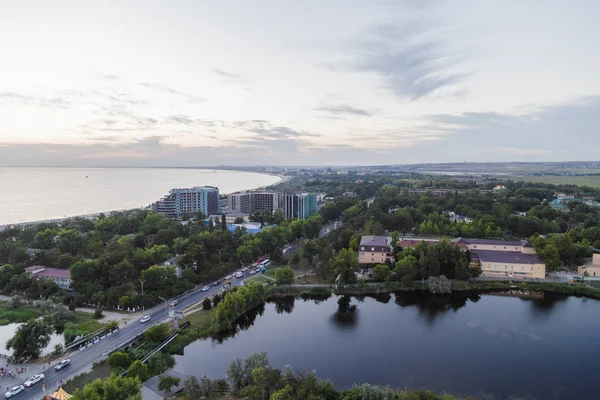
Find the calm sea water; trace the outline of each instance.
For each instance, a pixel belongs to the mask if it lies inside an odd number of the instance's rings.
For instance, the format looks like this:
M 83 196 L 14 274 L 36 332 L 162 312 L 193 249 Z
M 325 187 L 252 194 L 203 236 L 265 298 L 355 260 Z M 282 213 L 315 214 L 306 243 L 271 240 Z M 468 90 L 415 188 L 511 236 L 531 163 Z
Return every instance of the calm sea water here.
M 600 380 L 596 378 L 600 367 L 600 347 L 597 342 L 600 329 L 600 302 L 586 299 L 546 297 L 536 300 L 490 295 L 439 297 L 407 295 L 388 295 L 377 298 L 349 299 L 356 309 L 340 308 L 337 296 L 318 303 L 298 299 L 268 304 L 256 315 L 250 316 L 237 334 L 221 343 L 214 341 L 198 341 L 187 346 L 183 356 L 177 356 L 175 370 L 183 374 L 206 375 L 212 378 L 223 377 L 230 362 L 238 357 L 243 358 L 257 352 L 266 352 L 273 366 L 280 369 L 288 365 L 301 369 L 316 370 L 318 377 L 331 379 L 339 388 L 366 382 L 394 387 L 425 388 L 485 399 L 596 399 L 600 390 Z
M 34 221 L 146 206 L 167 194 L 170 189 L 180 187 L 202 186 L 206 185 L 219 187 L 221 193 L 230 193 L 235 191 L 256 188 L 276 183 L 281 179 L 275 176 L 246 172 L 209 170 L 203 169 L 133 168 L 0 168 L 0 224 Z

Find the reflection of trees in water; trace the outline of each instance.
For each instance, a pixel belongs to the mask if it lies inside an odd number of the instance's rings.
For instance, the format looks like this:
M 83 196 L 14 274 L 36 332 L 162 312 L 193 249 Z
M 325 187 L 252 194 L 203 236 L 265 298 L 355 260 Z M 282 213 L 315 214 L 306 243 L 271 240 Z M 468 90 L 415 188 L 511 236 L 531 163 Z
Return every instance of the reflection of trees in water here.
M 226 340 L 235 336 L 236 333 L 242 330 L 246 330 L 250 328 L 254 323 L 257 317 L 263 315 L 265 308 L 263 304 L 247 312 L 235 321 L 233 329 L 225 332 L 219 333 L 213 336 L 213 344 L 221 344 Z
M 385 304 L 389 303 L 392 297 L 391 294 L 386 292 L 387 293 L 383 293 L 371 294 L 367 296 L 374 299 L 377 301 L 377 302 Z
M 419 316 L 425 319 L 428 324 L 433 324 L 437 318 L 441 317 L 449 311 L 456 311 L 466 305 L 467 301 L 477 302 L 480 298 L 480 294 L 465 292 L 453 292 L 452 294 L 441 296 L 432 295 L 427 292 L 398 292 L 394 294 L 396 295 L 395 303 L 402 307 L 415 306 L 419 312 Z
M 338 307 L 337 311 L 332 315 L 332 320 L 336 326 L 346 328 L 351 328 L 356 326 L 358 322 L 358 309 L 356 305 L 351 305 L 351 296 L 343 296 L 338 299 Z
M 331 296 L 330 294 L 324 295 L 313 295 L 304 293 L 299 296 L 303 301 L 314 301 L 315 304 L 319 304 L 329 299 Z
M 293 311 L 295 302 L 295 297 L 291 296 L 277 299 L 275 302 L 275 309 L 278 314 L 286 313 L 290 313 Z
M 569 296 L 560 294 L 549 293 L 545 292 L 542 297 L 531 300 L 533 314 L 539 316 L 549 316 L 554 309 L 557 304 L 563 302 L 568 299 Z

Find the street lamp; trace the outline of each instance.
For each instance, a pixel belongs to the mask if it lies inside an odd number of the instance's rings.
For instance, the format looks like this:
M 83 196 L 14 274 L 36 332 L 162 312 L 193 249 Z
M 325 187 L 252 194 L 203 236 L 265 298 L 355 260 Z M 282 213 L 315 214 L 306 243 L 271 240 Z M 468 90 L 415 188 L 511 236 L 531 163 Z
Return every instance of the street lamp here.
M 165 317 L 166 319 L 168 315 L 167 314 L 167 300 L 164 298 L 159 296 L 159 299 L 163 300 L 165 303 Z
M 144 284 L 145 280 L 139 279 L 137 280 L 139 280 L 141 284 L 142 296 L 142 300 L 143 302 L 144 292 Z M 144 315 L 145 309 L 144 303 L 143 305 L 143 311 L 142 315 Z

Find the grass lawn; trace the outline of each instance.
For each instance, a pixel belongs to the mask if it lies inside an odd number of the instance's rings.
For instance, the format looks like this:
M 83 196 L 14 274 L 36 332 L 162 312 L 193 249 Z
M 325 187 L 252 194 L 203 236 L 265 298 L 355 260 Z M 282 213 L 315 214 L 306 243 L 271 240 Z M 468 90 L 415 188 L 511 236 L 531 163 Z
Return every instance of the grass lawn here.
M 6 301 L 2 301 L 0 304 L 0 325 L 6 325 L 12 323 L 17 323 L 26 322 L 44 315 L 45 313 L 41 309 L 30 306 L 21 306 L 13 310 L 10 303 Z
M 256 275 L 252 275 L 244 280 L 247 282 L 256 282 L 265 283 L 274 282 L 273 280 L 266 277 L 261 274 L 254 274 Z
M 90 333 L 102 328 L 104 324 L 93 318 L 93 314 L 79 311 L 75 311 L 75 319 L 73 322 L 76 326 L 78 330 L 83 332 Z
M 549 175 L 545 176 L 534 176 L 518 177 L 512 178 L 516 181 L 535 182 L 558 185 L 567 184 L 586 186 L 600 188 L 600 176 L 556 176 Z
M 197 329 L 201 331 L 209 327 L 212 316 L 214 312 L 212 308 L 211 310 L 199 310 L 194 312 L 187 315 L 181 320 L 179 325 L 181 326 L 184 322 L 189 321 L 194 329 Z
M 104 363 L 104 364 L 98 367 L 93 369 L 90 373 L 82 374 L 76 376 L 72 379 L 67 382 L 63 385 L 64 390 L 69 393 L 73 393 L 76 388 L 82 388 L 85 384 L 90 382 L 98 378 L 103 379 L 107 379 L 110 375 L 110 368 L 108 363 Z

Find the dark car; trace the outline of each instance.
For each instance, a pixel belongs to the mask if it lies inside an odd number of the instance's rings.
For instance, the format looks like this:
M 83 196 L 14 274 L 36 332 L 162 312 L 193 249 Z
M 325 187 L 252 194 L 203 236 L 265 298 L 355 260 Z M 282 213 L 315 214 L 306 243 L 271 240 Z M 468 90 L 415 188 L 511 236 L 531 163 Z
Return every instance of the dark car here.
M 213 285 L 214 286 L 219 286 L 220 285 L 220 281 L 218 280 L 214 282 Z
M 70 365 L 71 362 L 70 359 L 66 359 L 59 362 L 59 363 L 55 365 L 54 369 L 56 370 L 54 371 L 59 371 L 65 368 Z

